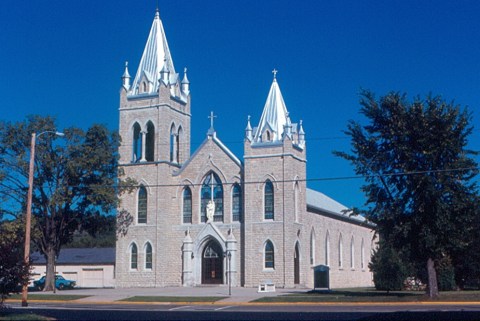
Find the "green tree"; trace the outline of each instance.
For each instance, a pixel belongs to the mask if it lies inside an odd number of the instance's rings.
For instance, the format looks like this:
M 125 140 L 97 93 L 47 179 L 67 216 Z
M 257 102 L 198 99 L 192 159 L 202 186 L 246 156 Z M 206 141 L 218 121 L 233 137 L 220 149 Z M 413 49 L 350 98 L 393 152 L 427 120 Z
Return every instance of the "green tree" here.
M 47 259 L 47 276 L 45 290 L 52 290 L 54 283 L 54 261 L 62 246 L 71 240 L 74 232 L 92 223 L 92 218 L 107 214 L 113 213 L 119 205 L 119 194 L 128 190 L 135 184 L 129 179 L 121 180 L 123 173 L 117 168 L 119 139 L 116 133 L 111 132 L 101 125 L 94 125 L 85 131 L 74 127 L 63 130 L 65 136 L 61 139 L 47 133 L 37 138 L 35 152 L 35 169 L 32 208 L 32 231 L 39 231 L 31 236 L 35 246 Z M 0 214 L 18 217 L 24 212 L 26 208 L 29 161 L 32 132 L 38 134 L 48 131 L 56 131 L 55 120 L 49 117 L 31 116 L 22 122 L 14 123 L 0 122 L 0 195 L 2 199 Z
M 477 186 L 473 180 L 478 171 L 477 164 L 470 156 L 478 154 L 467 149 L 468 137 L 473 131 L 470 125 L 471 113 L 451 103 L 447 103 L 438 97 L 428 97 L 424 100 L 417 98 L 411 103 L 407 102 L 406 95 L 391 93 L 377 101 L 371 92 L 364 90 L 361 94 L 361 113 L 367 118 L 367 125 L 363 126 L 353 121 L 349 123 L 346 134 L 351 137 L 352 150 L 350 154 L 343 152 L 336 152 L 336 154 L 350 161 L 354 166 L 356 173 L 365 177 L 366 182 L 362 188 L 367 197 L 366 208 L 363 212 L 367 218 L 377 224 L 377 232 L 398 251 L 406 254 L 412 263 L 421 263 L 426 269 L 428 277 L 427 290 L 430 297 L 438 296 L 438 286 L 435 264 L 445 256 L 457 252 L 471 243 L 472 226 L 478 206 Z
M 26 263 L 25 264 L 23 248 L 24 240 L 22 236 L 24 231 L 24 225 L 22 220 L 6 221 L 0 221 L 0 305 L 1 306 L 6 298 L 12 293 L 18 293 L 23 284 L 27 284 L 29 280 L 30 264 Z
M 397 291 L 402 289 L 404 281 L 408 275 L 408 269 L 401 257 L 394 248 L 382 239 L 379 243 L 379 247 L 374 252 L 370 263 L 369 264 L 369 268 L 373 273 L 373 279 L 376 290 L 391 291 Z

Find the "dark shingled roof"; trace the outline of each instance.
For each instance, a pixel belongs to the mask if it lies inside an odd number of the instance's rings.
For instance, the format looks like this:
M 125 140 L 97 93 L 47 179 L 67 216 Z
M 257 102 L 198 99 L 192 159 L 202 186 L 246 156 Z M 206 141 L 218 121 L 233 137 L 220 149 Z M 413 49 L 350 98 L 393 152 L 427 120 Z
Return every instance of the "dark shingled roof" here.
M 105 264 L 115 264 L 115 248 L 66 248 L 61 250 L 56 262 L 57 265 L 82 265 Z M 40 252 L 36 252 L 30 255 L 34 265 L 46 264 L 46 259 Z

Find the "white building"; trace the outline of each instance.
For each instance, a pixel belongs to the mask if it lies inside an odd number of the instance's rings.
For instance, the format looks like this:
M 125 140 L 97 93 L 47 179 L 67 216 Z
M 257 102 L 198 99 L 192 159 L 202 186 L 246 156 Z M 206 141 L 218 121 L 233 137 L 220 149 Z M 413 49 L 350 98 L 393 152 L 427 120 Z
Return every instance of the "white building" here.
M 182 77 L 176 72 L 162 23 L 157 11 L 133 82 L 126 65 L 120 96 L 120 164 L 126 176 L 136 179 L 140 186 L 135 193 L 123 195 L 122 206 L 135 217 L 126 236 L 118 238 L 116 250 L 116 286 L 123 287 L 195 286 L 209 284 L 255 287 L 268 280 L 278 287 L 314 287 L 314 270 L 317 269 L 317 286 L 334 288 L 372 285 L 372 275 L 368 268 L 372 247 L 373 227 L 361 217 L 349 217 L 345 207 L 322 193 L 307 189 L 306 182 L 307 141 L 302 122 L 293 123 L 281 93 L 275 70 L 270 91 L 265 88 L 266 100 L 261 110 L 262 102 L 246 108 L 246 130 L 237 136 L 244 139 L 244 157 L 240 158 L 233 154 L 220 139 L 212 121 L 203 142 L 194 153 L 190 154 L 191 124 L 190 84 L 185 70 Z M 253 128 L 248 114 L 261 116 Z

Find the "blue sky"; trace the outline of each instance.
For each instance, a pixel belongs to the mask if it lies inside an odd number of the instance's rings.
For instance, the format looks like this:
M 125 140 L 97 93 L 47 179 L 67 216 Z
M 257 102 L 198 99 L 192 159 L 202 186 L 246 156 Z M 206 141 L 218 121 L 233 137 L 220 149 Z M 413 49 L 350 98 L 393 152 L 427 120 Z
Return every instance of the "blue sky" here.
M 272 80 L 272 69 L 278 69 L 277 78 L 293 123 L 302 119 L 306 131 L 309 187 L 319 190 L 348 206 L 362 206 L 364 198 L 359 189 L 362 181 L 358 179 L 334 179 L 355 175 L 347 162 L 332 155 L 332 150 L 349 150 L 349 141 L 342 132 L 350 119 L 364 121 L 359 113 L 358 94 L 361 88 L 369 89 L 380 96 L 392 91 L 406 92 L 410 98 L 431 93 L 470 108 L 473 113 L 474 134 L 471 138 L 470 149 L 480 150 L 479 128 L 480 80 L 480 1 L 333 1 L 305 0 L 296 2 L 285 0 L 269 1 L 247 0 L 165 1 L 159 0 L 160 12 L 177 73 L 188 67 L 192 99 L 192 153 L 203 140 L 209 127 L 208 115 L 212 109 L 216 115 L 215 126 L 218 137 L 239 157 L 243 157 L 243 138 L 248 114 L 252 116 L 252 126 L 258 123 Z M 57 117 L 60 128 L 75 126 L 86 128 L 95 123 L 103 123 L 113 130 L 118 128 L 119 89 L 125 61 L 129 61 L 130 73 L 134 77 L 154 16 L 157 0 L 77 1 L 53 0 L 4 0 L 0 12 L 0 70 L 1 120 L 18 121 L 30 114 L 52 115 Z

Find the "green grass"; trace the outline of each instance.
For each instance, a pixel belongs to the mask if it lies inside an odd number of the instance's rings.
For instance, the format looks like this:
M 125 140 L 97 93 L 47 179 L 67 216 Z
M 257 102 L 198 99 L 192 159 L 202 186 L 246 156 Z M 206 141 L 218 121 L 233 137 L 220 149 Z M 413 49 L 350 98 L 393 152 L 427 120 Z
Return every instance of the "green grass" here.
M 208 302 L 212 303 L 223 299 L 227 297 L 207 296 L 203 297 L 173 296 L 135 296 L 124 299 L 120 300 L 126 302 Z
M 327 291 L 314 291 L 298 294 L 290 294 L 273 297 L 264 297 L 251 302 L 275 303 L 276 302 L 326 302 L 330 303 L 335 302 L 374 302 L 378 303 L 385 302 L 421 302 L 448 301 L 459 302 L 463 301 L 472 302 L 480 302 L 480 291 L 463 291 L 441 292 L 440 297 L 434 300 L 430 300 L 425 294 L 425 292 L 403 291 L 392 291 L 388 293 L 385 291 L 377 291 L 371 288 L 364 288 L 360 289 L 342 289 Z
M 0 315 L 0 321 L 24 321 L 22 320 L 29 321 L 45 321 L 54 320 L 54 319 L 35 314 L 11 314 L 7 315 Z
M 80 299 L 85 298 L 90 296 L 88 295 L 82 295 L 62 294 L 29 294 L 28 297 L 28 301 L 33 300 L 44 300 L 55 301 L 53 300 L 62 301 L 68 301 Z M 15 294 L 10 296 L 7 300 L 21 300 L 21 295 L 19 294 Z

